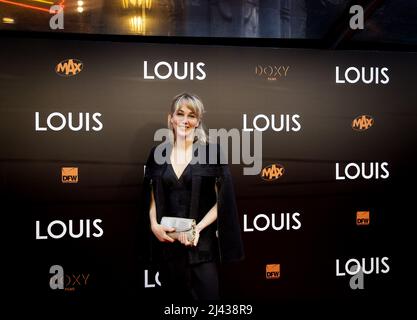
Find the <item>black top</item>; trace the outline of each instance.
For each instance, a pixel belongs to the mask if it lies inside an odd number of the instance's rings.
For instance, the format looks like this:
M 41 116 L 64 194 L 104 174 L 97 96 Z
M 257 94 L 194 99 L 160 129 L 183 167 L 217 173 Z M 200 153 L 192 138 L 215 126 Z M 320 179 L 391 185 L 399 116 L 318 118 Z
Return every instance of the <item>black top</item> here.
M 239 261 L 244 258 L 244 254 L 233 184 L 228 166 L 220 163 L 220 159 L 213 157 L 218 163 L 209 162 L 213 151 L 217 156 L 221 154 L 219 146 L 211 144 L 202 145 L 203 150 L 201 158 L 198 147 L 192 158 L 207 160 L 203 162 L 194 162 L 186 168 L 179 179 L 173 170 L 172 165 L 165 162 L 161 164 L 155 160 L 156 148 L 165 157 L 171 153 L 172 146 L 165 142 L 152 148 L 147 161 L 142 192 L 142 207 L 140 241 L 140 257 L 146 263 L 158 262 L 161 258 L 165 260 L 176 256 L 175 248 L 188 255 L 188 260 L 190 264 L 216 260 L 223 262 Z M 173 243 L 165 243 L 159 242 L 150 229 L 149 211 L 152 191 L 155 199 L 157 221 L 158 219 L 159 223 L 164 215 L 194 218 L 198 224 L 217 202 L 217 220 L 204 229 L 200 234 L 200 238 L 197 247 L 186 247 L 177 241 Z M 217 195 L 215 187 L 217 185 Z
M 165 216 L 172 216 L 184 218 L 189 218 L 190 205 L 192 185 L 192 178 L 190 170 L 190 164 L 186 167 L 180 177 L 178 178 L 171 164 L 168 164 L 162 174 L 162 180 L 166 201 Z
M 178 179 L 172 164 L 167 164 L 161 175 L 161 179 L 165 201 L 164 215 L 185 218 L 190 218 L 191 195 L 192 189 L 192 164 L 188 164 Z M 189 263 L 212 261 L 217 259 L 217 250 L 214 249 L 217 247 L 217 240 L 215 236 L 216 221 L 213 224 L 205 228 L 200 234 L 198 245 L 198 249 L 194 247 L 186 247 L 178 241 L 171 243 L 161 243 L 162 247 L 162 260 L 169 260 L 188 255 L 188 259 Z M 215 192 L 215 180 L 213 177 L 211 192 L 205 196 L 216 197 Z

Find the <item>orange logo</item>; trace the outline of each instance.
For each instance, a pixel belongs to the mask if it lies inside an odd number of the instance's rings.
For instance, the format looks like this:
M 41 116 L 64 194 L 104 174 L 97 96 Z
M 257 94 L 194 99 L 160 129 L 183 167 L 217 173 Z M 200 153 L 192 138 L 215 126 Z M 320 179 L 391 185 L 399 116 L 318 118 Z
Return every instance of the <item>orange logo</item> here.
M 281 177 L 284 173 L 284 168 L 282 165 L 278 164 L 272 164 L 262 169 L 261 176 L 262 179 L 265 180 L 270 181 L 275 180 Z
M 267 264 L 266 267 L 266 279 L 278 279 L 280 276 L 280 264 Z
M 370 221 L 370 212 L 368 211 L 358 211 L 356 215 L 356 224 L 359 225 L 369 225 Z
M 352 122 L 352 129 L 356 130 L 357 131 L 364 131 L 368 129 L 374 124 L 374 120 L 371 116 L 367 115 L 363 115 L 356 117 Z
M 68 59 L 62 61 L 55 67 L 55 71 L 58 75 L 66 77 L 74 76 L 81 72 L 83 69 L 83 64 L 80 60 L 76 59 Z
M 78 167 L 62 167 L 61 171 L 62 179 L 62 183 L 78 183 Z

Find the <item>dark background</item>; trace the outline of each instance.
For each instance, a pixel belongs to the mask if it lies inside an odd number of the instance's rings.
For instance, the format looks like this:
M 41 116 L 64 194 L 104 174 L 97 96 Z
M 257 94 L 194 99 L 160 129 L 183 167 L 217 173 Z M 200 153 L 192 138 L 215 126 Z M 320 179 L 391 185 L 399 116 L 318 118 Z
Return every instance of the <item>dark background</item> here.
M 244 176 L 242 165 L 231 165 L 242 227 L 244 213 L 251 222 L 257 214 L 301 213 L 302 229 L 242 233 L 246 254 L 245 262 L 222 267 L 221 284 L 224 301 L 259 303 L 261 307 L 314 305 L 324 307 L 331 304 L 364 306 L 379 305 L 381 310 L 391 305 L 402 306 L 406 298 L 404 289 L 411 275 L 409 264 L 412 254 L 410 227 L 413 213 L 414 158 L 417 95 L 414 82 L 417 66 L 415 53 L 336 51 L 162 44 L 76 40 L 57 40 L 5 37 L 1 43 L 8 49 L 0 51 L 0 118 L 2 209 L 3 263 L 9 301 L 36 302 L 38 311 L 51 305 L 84 307 L 88 309 L 122 306 L 157 310 L 149 307 L 158 297 L 161 288 L 144 288 L 144 270 L 149 269 L 151 276 L 156 270 L 139 262 L 137 248 L 143 167 L 151 147 L 155 130 L 165 126 L 171 98 L 182 91 L 197 93 L 203 100 L 207 111 L 204 121 L 208 128 L 242 128 L 242 116 L 245 112 L 250 120 L 258 114 L 300 114 L 301 131 L 295 132 L 265 131 L 263 137 L 263 167 L 278 162 L 286 168 L 284 176 L 272 182 L 262 180 L 260 176 Z M 50 221 L 102 218 L 104 234 L 101 238 L 35 240 L 35 221 L 40 220 L 44 230 Z M 102 131 L 74 132 L 70 130 L 35 132 L 35 112 L 40 112 L 44 123 L 47 115 L 53 112 L 101 112 Z M 335 261 L 389 256 L 390 273 L 365 276 L 365 290 L 351 290 L 348 277 L 335 277 Z M 158 61 L 205 62 L 206 80 L 143 80 L 143 60 L 155 65 Z M 389 162 L 389 179 L 335 181 L 335 163 Z M 388 85 L 335 84 L 335 67 L 387 67 L 390 80 Z M 49 289 L 49 267 L 55 264 L 62 265 L 67 272 L 91 274 L 88 285 L 71 292 Z M 73 77 L 60 77 L 54 71 L 56 64 L 69 57 L 83 61 L 83 72 Z M 256 65 L 290 65 L 287 77 L 271 81 L 255 74 Z M 368 130 L 361 133 L 351 129 L 352 119 L 363 114 L 371 115 L 376 123 Z M 61 169 L 65 166 L 79 167 L 79 184 L 61 184 Z M 265 280 L 265 264 L 281 264 L 281 277 L 277 280 Z M 356 211 L 370 210 L 371 222 L 369 226 L 356 226 Z

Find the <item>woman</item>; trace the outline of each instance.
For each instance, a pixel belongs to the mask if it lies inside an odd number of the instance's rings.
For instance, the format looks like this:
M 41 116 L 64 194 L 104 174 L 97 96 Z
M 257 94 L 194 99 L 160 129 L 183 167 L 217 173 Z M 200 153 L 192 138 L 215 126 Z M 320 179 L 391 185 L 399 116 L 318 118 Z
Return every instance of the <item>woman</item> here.
M 167 297 L 190 300 L 219 300 L 219 289 L 217 264 L 223 262 L 238 261 L 243 259 L 243 249 L 231 175 L 227 165 L 209 163 L 210 153 L 214 150 L 220 155 L 219 148 L 209 144 L 203 125 L 204 106 L 200 98 L 192 94 L 183 93 L 174 97 L 168 117 L 168 126 L 173 136 L 161 145 L 165 151 L 166 163 L 155 161 L 156 154 L 154 146 L 147 161 L 144 183 L 145 208 L 144 213 L 144 225 L 149 227 L 143 241 L 148 259 L 159 265 L 161 285 L 169 292 Z M 195 219 L 197 224 L 194 241 L 190 241 L 184 233 L 180 233 L 176 241 L 168 234 L 175 229 L 160 225 L 163 216 Z M 206 152 L 199 153 L 204 147 Z

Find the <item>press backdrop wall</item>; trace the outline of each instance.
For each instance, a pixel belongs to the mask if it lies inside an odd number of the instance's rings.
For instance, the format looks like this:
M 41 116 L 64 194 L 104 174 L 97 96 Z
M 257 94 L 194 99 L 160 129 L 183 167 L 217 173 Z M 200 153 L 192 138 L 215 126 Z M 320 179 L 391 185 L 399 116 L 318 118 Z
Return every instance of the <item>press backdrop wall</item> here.
M 200 95 L 206 107 L 204 122 L 208 128 L 244 129 L 244 113 L 247 120 L 246 128 L 254 128 L 253 118 L 261 128 L 274 116 L 277 128 L 282 114 L 290 117 L 289 126 L 278 132 L 269 127 L 263 132 L 262 167 L 284 168 L 282 176 L 269 180 L 261 175 L 243 175 L 243 168 L 252 165 L 231 163 L 246 257 L 243 262 L 221 267 L 221 290 L 225 301 L 257 301 L 282 304 L 306 301 L 324 302 L 346 300 L 361 304 L 371 300 L 392 299 L 401 294 L 399 275 L 407 274 L 403 264 L 407 258 L 400 253 L 407 245 L 410 235 L 405 231 L 413 203 L 412 188 L 407 186 L 413 177 L 417 94 L 413 78 L 417 69 L 416 53 L 338 51 L 185 45 L 101 41 L 3 38 L 0 56 L 0 103 L 1 179 L 3 203 L 3 254 L 8 277 L 8 288 L 22 301 L 53 301 L 64 304 L 89 303 L 94 299 L 132 299 L 144 307 L 158 296 L 157 269 L 139 263 L 137 248 L 140 196 L 144 167 L 150 148 L 156 144 L 153 137 L 156 130 L 165 126 L 172 97 L 184 91 Z M 364 276 L 364 289 L 351 290 L 349 275 L 341 276 L 349 259 L 364 260 L 366 270 L 373 268 L 373 273 Z M 90 127 L 75 131 L 66 126 L 54 132 L 47 124 L 47 117 L 58 112 L 68 121 L 71 112 L 77 126 L 80 112 L 85 118 L 89 113 Z M 158 72 L 164 76 L 177 61 L 182 75 L 184 63 L 194 66 L 194 78 L 188 73 L 186 79 L 180 80 L 173 75 L 164 80 L 156 77 L 154 67 L 163 60 Z M 365 78 L 378 68 L 378 81 L 349 83 L 345 80 L 345 70 L 351 67 L 365 70 Z M 82 219 L 85 230 L 80 238 L 71 237 L 67 231 L 59 240 L 48 235 L 48 224 L 57 220 L 51 232 L 58 235 L 72 219 L 77 232 Z M 63 266 L 66 278 L 64 290 L 50 288 L 50 268 L 53 264 Z M 374 171 L 370 178 L 340 179 L 347 165 L 351 176 L 363 162 L 368 176 L 372 165 Z M 78 168 L 77 183 L 63 183 L 62 167 Z M 369 211 L 369 225 L 357 225 L 357 211 Z M 272 228 L 272 218 L 279 227 L 281 215 L 289 216 L 282 231 Z M 267 265 L 279 265 L 279 274 L 267 273 Z M 52 126 L 59 127 L 63 118 L 57 115 L 52 118 Z M 69 67 L 69 75 L 55 69 L 61 63 Z M 145 79 L 144 61 L 147 61 L 147 74 L 155 79 Z M 87 218 L 91 224 L 89 238 L 85 227 Z M 348 72 L 350 79 L 355 79 L 355 69 Z M 298 126 L 290 118 L 297 115 Z

